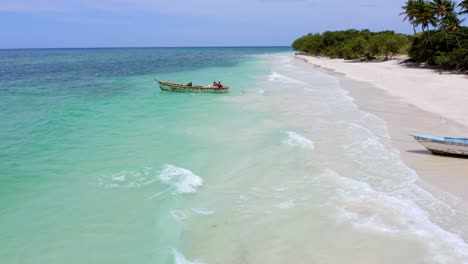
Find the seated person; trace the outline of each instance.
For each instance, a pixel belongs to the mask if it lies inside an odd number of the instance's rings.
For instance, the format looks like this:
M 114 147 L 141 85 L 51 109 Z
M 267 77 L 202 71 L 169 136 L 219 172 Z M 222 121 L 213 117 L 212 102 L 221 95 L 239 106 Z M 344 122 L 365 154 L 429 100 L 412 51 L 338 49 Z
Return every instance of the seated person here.
M 186 85 L 188 86 L 192 86 L 192 82 L 190 82 Z
M 213 87 L 219 87 L 219 84 L 218 83 L 214 81 L 213 83 Z

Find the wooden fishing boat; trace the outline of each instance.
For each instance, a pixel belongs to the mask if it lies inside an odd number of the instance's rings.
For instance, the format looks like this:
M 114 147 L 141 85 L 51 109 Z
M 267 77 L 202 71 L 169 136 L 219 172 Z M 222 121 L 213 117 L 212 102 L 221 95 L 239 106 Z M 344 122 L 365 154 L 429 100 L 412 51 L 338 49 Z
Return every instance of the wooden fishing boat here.
M 216 87 L 214 86 L 192 86 L 176 83 L 160 80 L 155 79 L 159 84 L 161 90 L 167 91 L 182 92 L 186 92 L 207 93 L 225 93 L 229 91 L 229 86 Z
M 411 134 L 415 139 L 418 142 L 430 151 L 435 154 L 450 155 L 464 155 L 468 156 L 468 138 L 462 138 L 446 137 L 426 135 L 415 134 Z

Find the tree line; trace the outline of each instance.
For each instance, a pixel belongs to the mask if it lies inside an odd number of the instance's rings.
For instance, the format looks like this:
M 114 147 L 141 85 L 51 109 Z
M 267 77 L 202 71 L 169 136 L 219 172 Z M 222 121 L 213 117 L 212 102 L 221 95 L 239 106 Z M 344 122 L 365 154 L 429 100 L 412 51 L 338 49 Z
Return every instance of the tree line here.
M 294 50 L 317 56 L 325 56 L 333 58 L 356 59 L 361 59 L 372 60 L 379 56 L 382 56 L 388 59 L 399 53 L 404 53 L 409 48 L 410 42 L 409 37 L 403 34 L 398 34 L 392 31 L 372 32 L 368 30 L 360 30 L 350 29 L 348 30 L 332 32 L 328 31 L 321 34 L 309 34 L 294 41 L 292 45 Z
M 403 53 L 408 54 L 411 61 L 436 65 L 449 69 L 468 70 L 468 28 L 462 25 L 468 12 L 468 0 L 464 0 L 459 2 L 450 0 L 408 0 L 403 7 L 403 11 L 400 15 L 404 16 L 404 20 L 410 23 L 414 31 L 414 35 L 399 34 L 392 31 L 372 32 L 368 30 L 354 30 L 354 29 L 305 35 L 294 41 L 292 45 L 295 50 L 318 56 L 326 56 L 336 58 L 370 60 L 380 57 L 388 59 L 396 54 Z
M 408 0 L 403 8 L 403 12 L 399 15 L 404 15 L 404 20 L 409 22 L 412 26 L 415 34 L 412 44 L 408 52 L 409 57 L 416 62 L 428 63 L 430 65 L 437 65 L 449 69 L 468 70 L 468 28 L 461 25 L 467 19 L 462 17 L 468 15 L 468 0 L 464 0 L 460 2 L 449 0 L 435 0 L 431 1 L 423 0 Z M 421 32 L 416 32 L 420 26 Z

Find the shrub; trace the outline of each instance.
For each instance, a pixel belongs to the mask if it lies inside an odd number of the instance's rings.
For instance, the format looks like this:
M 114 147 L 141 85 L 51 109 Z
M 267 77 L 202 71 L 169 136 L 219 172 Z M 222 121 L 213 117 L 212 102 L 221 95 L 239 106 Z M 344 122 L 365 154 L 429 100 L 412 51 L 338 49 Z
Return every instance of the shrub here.
M 463 27 L 452 31 L 430 31 L 429 35 L 431 39 L 432 45 L 426 39 L 423 35 L 415 36 L 412 45 L 409 50 L 409 55 L 412 60 L 416 62 L 425 63 L 432 65 L 440 66 L 446 69 L 468 70 L 468 27 Z
M 294 41 L 292 45 L 295 50 L 308 53 L 312 55 L 316 55 L 327 56 L 333 58 L 343 58 L 348 60 L 353 59 L 372 59 L 378 56 L 383 56 L 388 57 L 398 53 L 405 53 L 410 43 L 408 36 L 401 34 L 397 34 L 392 31 L 385 31 L 376 33 L 368 30 L 363 30 L 359 31 L 354 29 L 333 32 L 329 31 L 320 34 L 309 34 Z

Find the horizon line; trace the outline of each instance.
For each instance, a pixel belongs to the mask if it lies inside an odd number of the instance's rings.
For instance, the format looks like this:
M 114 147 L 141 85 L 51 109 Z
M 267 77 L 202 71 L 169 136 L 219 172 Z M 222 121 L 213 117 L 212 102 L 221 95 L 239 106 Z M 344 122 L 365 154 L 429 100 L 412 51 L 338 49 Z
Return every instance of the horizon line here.
M 124 46 L 108 47 L 102 46 L 104 47 L 46 47 L 38 48 L 40 47 L 32 48 L 0 48 L 0 50 L 45 50 L 50 49 L 48 50 L 55 49 L 123 49 L 128 48 L 126 49 L 139 48 L 149 48 L 147 49 L 154 48 L 240 48 L 273 47 L 293 47 L 290 45 L 247 45 L 233 46 L 228 45 L 226 46 Z

